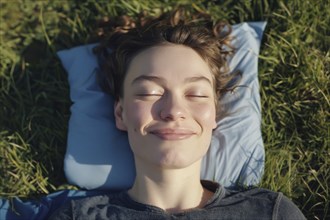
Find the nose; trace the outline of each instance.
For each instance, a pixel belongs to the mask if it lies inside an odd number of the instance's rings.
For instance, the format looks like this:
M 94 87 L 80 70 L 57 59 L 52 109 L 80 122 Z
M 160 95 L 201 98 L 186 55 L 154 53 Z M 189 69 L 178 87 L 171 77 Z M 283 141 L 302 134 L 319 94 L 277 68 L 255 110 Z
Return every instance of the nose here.
M 187 115 L 186 109 L 184 105 L 184 100 L 181 100 L 178 96 L 171 94 L 167 94 L 169 95 L 165 95 L 160 111 L 160 118 L 165 121 L 174 121 L 187 118 L 186 117 L 186 113 Z

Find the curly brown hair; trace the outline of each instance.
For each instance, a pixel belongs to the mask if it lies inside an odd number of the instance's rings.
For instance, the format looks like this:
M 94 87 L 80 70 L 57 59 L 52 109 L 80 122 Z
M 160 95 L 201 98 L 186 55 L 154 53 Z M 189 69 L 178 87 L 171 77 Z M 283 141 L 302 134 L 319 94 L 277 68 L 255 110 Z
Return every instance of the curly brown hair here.
M 177 44 L 189 47 L 196 51 L 209 66 L 212 73 L 215 87 L 214 90 L 218 100 L 225 92 L 229 90 L 228 83 L 232 77 L 228 72 L 227 60 L 234 50 L 230 43 L 231 39 L 230 35 L 231 31 L 231 27 L 225 22 L 212 22 L 210 16 L 200 13 L 192 15 L 181 9 L 165 14 L 157 18 L 146 18 L 145 16 L 137 22 L 130 17 L 126 16 L 122 16 L 117 24 L 113 22 L 111 29 L 107 33 L 102 29 L 100 33 L 104 35 L 104 38 L 94 51 L 97 55 L 99 59 L 101 68 L 100 77 L 100 82 L 103 89 L 107 92 L 114 96 L 116 101 L 123 97 L 124 92 L 123 85 L 130 62 L 140 52 L 151 47 L 167 44 Z

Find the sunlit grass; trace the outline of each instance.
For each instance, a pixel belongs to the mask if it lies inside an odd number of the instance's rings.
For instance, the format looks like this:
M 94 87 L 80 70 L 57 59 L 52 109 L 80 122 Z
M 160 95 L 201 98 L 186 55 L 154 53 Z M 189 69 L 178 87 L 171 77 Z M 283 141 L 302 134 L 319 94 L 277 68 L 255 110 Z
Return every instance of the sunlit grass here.
M 139 1 L 89 0 L 82 2 L 65 0 L 57 1 L 39 1 L 7 0 L 0 3 L 1 20 L 0 27 L 0 196 L 7 198 L 18 196 L 24 198 L 32 198 L 64 188 L 73 188 L 65 182 L 62 164 L 66 144 L 67 124 L 70 113 L 69 89 L 65 73 L 55 53 L 58 50 L 92 42 L 96 21 L 106 16 L 111 17 L 124 14 L 135 16 L 143 10 L 155 16 L 162 10 L 169 10 L 181 2 L 190 10 L 208 11 L 214 19 L 226 19 L 232 24 L 244 21 L 264 20 L 268 22 L 262 44 L 259 66 L 260 91 L 262 103 L 262 131 L 266 149 L 266 170 L 261 186 L 277 191 L 281 191 L 292 199 L 301 208 L 308 219 L 325 219 L 330 217 L 329 205 L 330 197 L 330 153 L 329 140 L 330 133 L 329 118 L 330 98 L 329 94 L 330 80 L 329 72 L 330 66 L 330 5 L 328 0 L 304 1 L 247 0 L 235 1 L 181 1 Z

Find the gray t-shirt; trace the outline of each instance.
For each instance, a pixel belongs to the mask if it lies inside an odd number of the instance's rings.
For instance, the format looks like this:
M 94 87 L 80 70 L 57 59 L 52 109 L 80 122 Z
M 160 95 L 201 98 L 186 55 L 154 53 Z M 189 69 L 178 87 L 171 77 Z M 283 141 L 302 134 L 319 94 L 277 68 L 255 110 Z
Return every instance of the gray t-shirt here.
M 50 220 L 63 220 L 72 219 L 87 220 L 96 219 L 100 220 L 107 219 L 124 219 L 122 220 L 135 219 L 139 220 L 148 219 L 225 219 L 306 219 L 295 204 L 281 193 L 274 192 L 264 189 L 256 188 L 243 191 L 235 191 L 227 190 L 216 183 L 208 181 L 202 181 L 203 186 L 214 193 L 213 197 L 210 199 L 204 207 L 178 213 L 168 213 L 157 207 L 139 203 L 131 199 L 127 192 L 108 193 L 104 195 L 89 197 L 83 199 L 73 200 L 65 204 L 51 216 Z

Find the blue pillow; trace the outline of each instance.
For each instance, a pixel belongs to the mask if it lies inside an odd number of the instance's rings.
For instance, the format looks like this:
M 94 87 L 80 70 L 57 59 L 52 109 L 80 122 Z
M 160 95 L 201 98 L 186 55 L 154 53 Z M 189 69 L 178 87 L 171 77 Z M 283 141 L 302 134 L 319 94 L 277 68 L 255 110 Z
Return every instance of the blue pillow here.
M 64 169 L 67 179 L 71 183 L 87 189 L 127 189 L 132 185 L 135 177 L 135 172 L 133 156 L 129 146 L 126 133 L 118 130 L 115 126 L 113 111 L 114 98 L 101 91 L 96 79 L 96 73 L 98 66 L 97 60 L 92 51 L 94 44 L 72 48 L 68 50 L 59 51 L 58 55 L 68 75 L 70 87 L 70 96 L 73 103 L 71 107 L 71 116 L 69 122 L 68 143 L 64 163 Z M 243 74 L 240 83 L 244 87 L 238 87 L 232 92 L 226 94 L 220 101 L 227 112 L 226 116 L 218 120 L 218 128 L 214 130 L 210 148 L 202 163 L 201 178 L 213 180 L 218 182 L 226 187 L 234 187 L 238 185 L 253 185 L 258 184 L 262 176 L 264 167 L 264 148 L 260 129 L 261 117 L 259 87 L 257 69 L 257 63 L 261 38 L 266 22 L 249 22 L 234 25 L 232 34 L 235 38 L 233 44 L 237 50 L 229 64 L 232 71 L 238 70 Z

